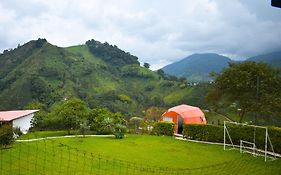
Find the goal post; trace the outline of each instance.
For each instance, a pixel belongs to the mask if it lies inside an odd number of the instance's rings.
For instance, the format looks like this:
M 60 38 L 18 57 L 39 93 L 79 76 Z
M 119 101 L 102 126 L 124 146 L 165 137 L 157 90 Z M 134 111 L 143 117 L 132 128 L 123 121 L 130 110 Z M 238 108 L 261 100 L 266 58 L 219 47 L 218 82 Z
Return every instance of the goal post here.
M 247 152 L 253 154 L 255 157 L 257 155 L 256 150 L 256 144 L 255 143 L 242 140 L 240 140 L 240 153 Z M 243 150 L 243 148 L 252 150 L 252 152 L 246 151 Z M 250 146 L 252 147 L 249 147 Z
M 228 121 L 224 121 L 224 127 L 223 125 L 224 132 L 224 136 L 223 134 L 224 140 L 224 151 L 228 148 L 232 149 L 239 148 L 241 153 L 245 152 L 253 154 L 254 156 L 259 155 L 260 155 L 264 156 L 264 160 L 267 161 L 267 157 L 272 154 L 275 159 L 275 153 L 268 132 L 268 128 L 264 126 L 251 125 L 240 123 Z M 250 151 L 243 151 L 245 150 L 252 150 Z

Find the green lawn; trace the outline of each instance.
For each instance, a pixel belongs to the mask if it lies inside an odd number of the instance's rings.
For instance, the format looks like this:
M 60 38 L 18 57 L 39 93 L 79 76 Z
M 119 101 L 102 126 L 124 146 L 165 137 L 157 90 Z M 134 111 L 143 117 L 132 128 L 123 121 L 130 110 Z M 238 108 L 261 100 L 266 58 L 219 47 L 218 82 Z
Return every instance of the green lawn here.
M 280 174 L 281 161 L 277 160 L 269 162 L 264 162 L 262 157 L 253 157 L 248 154 L 241 154 L 237 151 L 224 151 L 222 146 L 203 144 L 177 140 L 171 137 L 139 135 L 129 135 L 124 139 L 118 140 L 113 137 L 62 138 L 42 141 L 19 143 L 15 143 L 11 149 L 2 149 L 0 156 L 0 174 L 121 174 L 217 174 Z

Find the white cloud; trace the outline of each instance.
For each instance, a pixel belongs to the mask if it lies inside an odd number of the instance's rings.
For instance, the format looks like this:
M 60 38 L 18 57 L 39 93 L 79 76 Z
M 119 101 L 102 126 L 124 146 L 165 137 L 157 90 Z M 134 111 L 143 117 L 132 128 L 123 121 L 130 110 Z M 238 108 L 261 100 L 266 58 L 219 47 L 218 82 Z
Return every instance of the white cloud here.
M 120 1 L 110 0 L 68 0 L 64 1 L 52 0 L 28 0 L 24 1 L 18 0 L 5 0 L 0 2 L 0 49 L 3 50 L 7 48 L 14 47 L 19 43 L 24 43 L 32 39 L 45 38 L 53 44 L 60 46 L 69 46 L 83 43 L 89 39 L 94 39 L 111 43 L 126 51 L 138 56 L 141 62 L 149 62 L 152 68 L 156 69 L 168 64 L 195 52 L 215 52 L 221 54 L 228 55 L 239 59 L 254 55 L 281 49 L 281 44 L 279 40 L 281 36 L 281 9 L 271 8 L 269 2 L 260 0 L 251 0 L 247 1 L 237 0 L 226 3 L 222 0 L 174 0 L 176 1 L 164 0 L 160 1 L 156 0 L 147 1 L 135 0 L 124 0 Z

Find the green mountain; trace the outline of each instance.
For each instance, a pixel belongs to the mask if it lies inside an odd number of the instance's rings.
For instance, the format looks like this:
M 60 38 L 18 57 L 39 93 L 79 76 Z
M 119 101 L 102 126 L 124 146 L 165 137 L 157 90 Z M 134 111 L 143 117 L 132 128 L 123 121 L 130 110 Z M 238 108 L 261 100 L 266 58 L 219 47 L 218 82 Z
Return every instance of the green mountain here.
M 55 46 L 49 43 L 44 39 L 38 39 L 27 43 L 14 49 L 7 51 L 0 55 L 0 110 L 18 109 L 22 108 L 32 101 L 37 101 L 46 104 L 49 108 L 53 104 L 66 98 L 77 97 L 87 102 L 90 107 L 94 107 L 101 106 L 106 107 L 115 112 L 121 112 L 128 117 L 134 115 L 143 116 L 143 111 L 150 106 L 168 107 L 182 103 L 186 103 L 203 107 L 205 106 L 204 97 L 207 91 L 207 86 L 203 85 L 196 87 L 189 87 L 186 82 L 177 80 L 169 80 L 161 74 L 140 66 L 138 58 L 128 53 L 121 50 L 116 46 L 89 39 L 84 45 L 80 45 L 64 48 Z
M 177 62 L 168 65 L 162 68 L 162 69 L 165 73 L 179 77 L 184 77 L 188 79 L 188 81 L 199 82 L 204 82 L 209 81 L 212 79 L 208 76 L 212 72 L 216 72 L 216 73 L 220 72 L 224 68 L 228 67 L 228 63 L 233 62 L 232 60 L 227 57 L 222 56 L 214 53 L 205 53 L 203 54 L 194 54 L 187 57 Z M 281 51 L 277 51 L 279 52 L 274 52 L 266 54 L 256 56 L 248 58 L 246 61 L 250 61 L 263 62 L 277 68 L 281 68 Z
M 222 69 L 227 67 L 229 62 L 233 62 L 227 57 L 223 56 L 213 53 L 206 53 L 202 54 L 194 54 L 187 57 L 177 62 L 168 65 L 162 68 L 163 69 L 165 73 L 179 77 L 186 77 L 188 81 L 201 82 L 210 81 L 211 79 L 208 75 L 212 72 L 220 72 Z
M 274 67 L 279 68 L 281 68 L 281 51 L 276 51 L 278 52 L 274 52 L 266 54 L 256 56 L 248 58 L 247 61 L 251 61 L 262 62 L 269 64 Z

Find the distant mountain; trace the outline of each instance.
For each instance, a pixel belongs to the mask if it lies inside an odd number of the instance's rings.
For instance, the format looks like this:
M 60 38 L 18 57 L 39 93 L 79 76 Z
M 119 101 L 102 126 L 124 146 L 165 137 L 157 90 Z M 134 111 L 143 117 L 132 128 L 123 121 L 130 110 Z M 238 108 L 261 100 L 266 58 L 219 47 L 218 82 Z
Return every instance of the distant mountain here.
M 189 81 L 202 82 L 211 80 L 210 76 L 208 75 L 212 72 L 219 72 L 223 69 L 227 67 L 229 62 L 233 62 L 230 58 L 220 55 L 213 53 L 205 53 L 201 54 L 194 54 L 187 57 L 177 62 L 168 65 L 162 68 L 163 69 L 165 73 L 179 77 L 186 77 Z
M 281 68 L 281 51 L 276 51 L 278 52 L 274 52 L 266 54 L 256 56 L 248 58 L 247 61 L 263 62 L 271 65 L 274 67 L 279 68 Z

